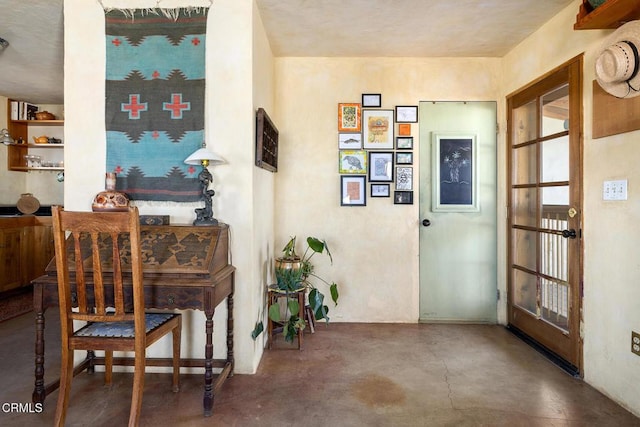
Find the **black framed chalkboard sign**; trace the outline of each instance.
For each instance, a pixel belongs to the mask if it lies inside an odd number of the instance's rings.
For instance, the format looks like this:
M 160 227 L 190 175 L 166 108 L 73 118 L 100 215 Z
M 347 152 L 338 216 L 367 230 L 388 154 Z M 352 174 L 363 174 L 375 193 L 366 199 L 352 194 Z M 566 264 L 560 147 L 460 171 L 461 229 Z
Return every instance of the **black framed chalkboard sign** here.
M 256 156 L 255 165 L 272 172 L 277 172 L 278 160 L 278 130 L 263 108 L 258 108 L 256 115 Z

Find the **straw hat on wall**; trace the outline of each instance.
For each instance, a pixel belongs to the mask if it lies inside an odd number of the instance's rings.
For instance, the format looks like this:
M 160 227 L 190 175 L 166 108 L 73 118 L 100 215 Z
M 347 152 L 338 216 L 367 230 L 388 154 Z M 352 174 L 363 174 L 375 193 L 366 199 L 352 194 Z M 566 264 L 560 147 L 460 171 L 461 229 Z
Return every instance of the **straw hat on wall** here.
M 640 21 L 631 21 L 619 27 L 616 31 L 606 38 L 598 52 L 595 63 L 596 78 L 601 87 L 610 94 L 619 98 L 628 98 L 640 96 L 640 62 L 639 58 L 640 40 Z

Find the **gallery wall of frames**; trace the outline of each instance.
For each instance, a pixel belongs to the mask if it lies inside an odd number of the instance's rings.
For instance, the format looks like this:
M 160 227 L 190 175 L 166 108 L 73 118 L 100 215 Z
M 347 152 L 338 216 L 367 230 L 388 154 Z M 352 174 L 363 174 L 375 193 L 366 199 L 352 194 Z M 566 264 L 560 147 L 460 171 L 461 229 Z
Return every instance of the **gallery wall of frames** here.
M 418 105 L 399 105 L 392 109 L 382 109 L 382 94 L 364 93 L 360 103 L 338 103 L 338 143 L 340 183 L 341 187 L 340 202 L 341 206 L 366 206 L 367 196 L 373 198 L 392 198 L 394 204 L 413 204 L 413 140 L 411 123 L 418 123 Z

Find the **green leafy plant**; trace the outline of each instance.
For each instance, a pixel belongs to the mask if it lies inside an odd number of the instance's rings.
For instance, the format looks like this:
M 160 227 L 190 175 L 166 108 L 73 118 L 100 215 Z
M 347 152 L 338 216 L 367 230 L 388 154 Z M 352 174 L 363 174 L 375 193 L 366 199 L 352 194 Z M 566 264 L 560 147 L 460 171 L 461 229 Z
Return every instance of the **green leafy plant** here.
M 283 323 L 283 334 L 287 342 L 292 342 L 299 330 L 305 328 L 306 322 L 299 317 L 299 304 L 294 292 L 301 290 L 307 290 L 310 307 L 314 314 L 316 320 L 324 319 L 328 324 L 329 320 L 328 314 L 329 308 L 324 302 L 325 296 L 313 283 L 318 280 L 329 288 L 332 301 L 336 306 L 339 297 L 338 286 L 335 282 L 326 280 L 315 273 L 311 260 L 314 255 L 323 253 L 327 255 L 332 263 L 333 259 L 326 241 L 311 236 L 306 239 L 307 246 L 301 257 L 296 252 L 296 237 L 294 236 L 287 242 L 282 251 L 282 256 L 276 259 L 275 266 L 276 284 L 271 286 L 275 290 L 282 292 L 287 299 L 287 310 L 289 317 L 283 322 L 280 305 L 275 303 L 268 307 L 268 314 L 271 321 Z M 254 340 L 264 331 L 263 323 L 259 320 L 251 334 Z

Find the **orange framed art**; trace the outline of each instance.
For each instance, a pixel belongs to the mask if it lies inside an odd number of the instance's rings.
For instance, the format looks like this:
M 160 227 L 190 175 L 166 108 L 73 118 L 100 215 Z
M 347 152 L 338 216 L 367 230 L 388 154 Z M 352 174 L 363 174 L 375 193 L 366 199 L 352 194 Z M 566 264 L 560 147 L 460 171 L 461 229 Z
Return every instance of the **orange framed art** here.
M 407 123 L 405 124 L 399 124 L 398 127 L 398 135 L 401 136 L 410 136 L 411 134 L 411 124 Z
M 343 132 L 361 132 L 361 103 L 338 103 L 338 131 Z

